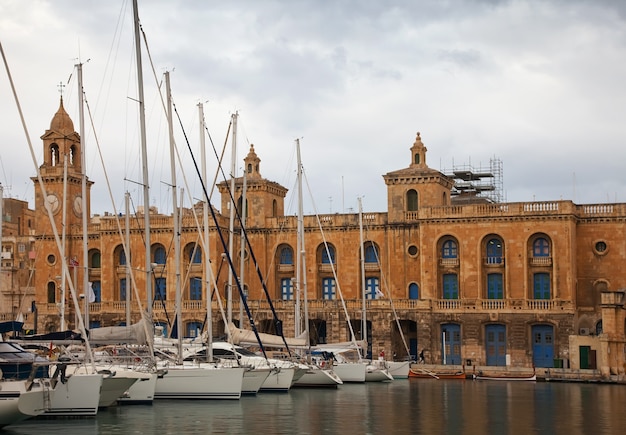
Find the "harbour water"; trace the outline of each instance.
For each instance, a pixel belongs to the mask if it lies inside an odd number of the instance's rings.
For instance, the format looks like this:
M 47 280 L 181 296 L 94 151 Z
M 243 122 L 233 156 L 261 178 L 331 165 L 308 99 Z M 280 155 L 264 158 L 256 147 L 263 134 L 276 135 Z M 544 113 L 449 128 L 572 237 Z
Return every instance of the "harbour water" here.
M 288 393 L 265 393 L 232 401 L 180 401 L 160 400 L 151 405 L 119 406 L 100 411 L 96 418 L 75 420 L 36 420 L 23 422 L 4 429 L 6 434 L 61 434 L 65 435 L 114 434 L 328 434 L 340 433 L 352 435 L 363 434 L 537 434 L 613 434 L 623 432 L 626 427 L 626 386 L 602 384 L 410 379 L 391 382 L 344 385 L 335 390 L 295 388 Z

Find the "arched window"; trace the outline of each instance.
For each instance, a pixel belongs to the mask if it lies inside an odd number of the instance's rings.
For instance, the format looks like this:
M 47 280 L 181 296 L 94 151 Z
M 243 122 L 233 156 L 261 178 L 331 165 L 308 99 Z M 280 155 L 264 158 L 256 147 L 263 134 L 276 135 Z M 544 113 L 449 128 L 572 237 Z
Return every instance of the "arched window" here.
M 56 143 L 52 143 L 50 147 L 50 162 L 51 166 L 57 166 L 60 162 L 60 153 L 58 145 Z
M 415 300 L 419 299 L 419 288 L 418 284 L 414 283 L 410 283 L 412 284 L 409 284 L 409 299 Z
M 121 266 L 125 266 L 126 264 L 126 254 L 123 248 L 120 250 L 119 257 L 119 265 Z
M 322 264 L 335 264 L 335 251 L 333 246 L 329 244 L 325 245 L 327 246 L 322 246 L 321 259 Z
M 160 245 L 155 248 L 154 253 L 154 263 L 162 265 L 166 263 L 166 253 L 165 249 L 161 246 Z
M 54 282 L 50 281 L 47 286 L 47 303 L 52 304 L 52 303 L 56 303 L 56 285 Z
M 190 262 L 194 264 L 201 264 L 202 262 L 202 252 L 200 247 L 196 244 L 192 244 L 189 250 Z
M 488 240 L 486 247 L 486 256 L 488 264 L 501 264 L 503 256 L 503 245 L 502 241 L 498 238 L 492 238 Z
M 418 194 L 416 190 L 412 189 L 411 189 L 407 192 L 406 196 L 407 200 L 407 211 L 417 211 L 418 209 Z
M 293 265 L 293 251 L 291 247 L 289 246 L 283 246 L 280 251 L 280 256 L 279 260 L 281 265 Z
M 78 157 L 77 159 L 76 150 L 77 150 L 76 146 L 72 145 L 70 148 L 69 159 L 69 165 L 74 166 L 78 165 L 79 161 Z
M 365 246 L 364 253 L 365 257 L 364 259 L 365 263 L 378 263 L 378 255 L 377 250 L 374 244 L 370 242 L 368 242 Z
M 442 246 L 442 258 L 457 258 L 458 256 L 458 252 L 457 245 L 456 241 L 449 239 L 444 242 Z
M 546 257 L 550 256 L 550 249 L 549 242 L 544 237 L 538 237 L 533 243 L 533 257 Z
M 95 251 L 92 253 L 91 260 L 91 267 L 95 269 L 100 269 L 101 267 L 101 255 L 99 251 Z

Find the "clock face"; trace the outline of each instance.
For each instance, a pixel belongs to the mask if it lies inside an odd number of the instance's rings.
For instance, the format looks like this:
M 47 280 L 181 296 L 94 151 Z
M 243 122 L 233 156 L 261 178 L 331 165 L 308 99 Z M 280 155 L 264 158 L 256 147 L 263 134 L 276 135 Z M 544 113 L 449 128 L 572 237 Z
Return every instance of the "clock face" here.
M 80 216 L 82 213 L 82 200 L 81 196 L 77 195 L 78 196 L 75 196 L 73 203 L 73 210 L 76 215 Z
M 46 207 L 48 207 L 51 211 L 53 213 L 57 212 L 59 209 L 60 203 L 58 198 L 54 193 L 53 195 L 52 193 L 47 195 L 46 200 Z

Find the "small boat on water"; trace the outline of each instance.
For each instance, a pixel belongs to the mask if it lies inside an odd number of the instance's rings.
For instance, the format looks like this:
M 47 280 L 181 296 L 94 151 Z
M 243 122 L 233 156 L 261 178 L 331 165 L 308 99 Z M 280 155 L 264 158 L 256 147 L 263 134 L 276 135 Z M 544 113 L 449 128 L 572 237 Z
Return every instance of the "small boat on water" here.
M 459 379 L 463 380 L 466 379 L 466 374 L 464 369 L 459 371 L 451 372 L 435 372 L 425 369 L 412 367 L 410 368 L 408 378 L 425 379 Z
M 537 379 L 536 374 L 533 368 L 533 373 L 528 375 L 521 374 L 505 373 L 486 375 L 480 370 L 478 372 L 474 372 L 472 376 L 474 380 L 489 380 L 512 381 L 536 381 Z

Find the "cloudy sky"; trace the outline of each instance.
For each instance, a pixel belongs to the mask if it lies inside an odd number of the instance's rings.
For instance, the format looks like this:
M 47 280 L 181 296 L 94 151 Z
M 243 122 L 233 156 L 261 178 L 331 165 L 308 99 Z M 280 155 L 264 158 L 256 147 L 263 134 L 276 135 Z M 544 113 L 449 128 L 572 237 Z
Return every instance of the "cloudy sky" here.
M 386 189 L 382 174 L 409 166 L 411 146 L 418 131 L 428 149 L 427 164 L 443 171 L 456 166 L 488 167 L 494 159 L 503 162 L 502 195 L 508 202 L 570 199 L 577 203 L 624 202 L 626 147 L 626 3 L 609 0 L 389 0 L 199 1 L 188 0 L 140 0 L 139 14 L 153 64 L 143 49 L 151 202 L 163 212 L 171 211 L 169 157 L 166 122 L 157 92 L 165 71 L 170 71 L 173 98 L 183 127 L 176 123 L 176 140 L 187 180 L 187 189 L 195 199 L 202 196 L 184 136 L 199 158 L 198 103 L 203 103 L 207 125 L 217 153 L 222 152 L 231 115 L 238 111 L 237 171 L 240 176 L 242 160 L 252 143 L 261 159 L 261 175 L 290 189 L 286 212 L 295 214 L 295 138 L 300 138 L 305 174 L 305 213 L 331 213 L 355 210 L 360 196 L 366 211 L 386 211 Z M 75 63 L 83 63 L 84 87 L 90 112 L 86 134 L 88 175 L 95 184 L 92 190 L 92 214 L 113 210 L 105 175 L 106 170 L 116 208 L 122 208 L 124 191 L 130 191 L 135 204 L 142 204 L 135 63 L 131 1 L 117 0 L 1 0 L 0 5 L 0 40 L 9 64 L 39 164 L 42 158 L 41 139 L 59 105 L 59 84 L 63 82 L 65 106 L 78 131 L 78 102 Z M 0 76 L 0 179 L 6 195 L 33 202 L 34 192 L 30 178 L 36 172 L 3 66 Z M 211 142 L 207 140 L 209 177 L 214 178 L 217 166 Z M 227 148 L 224 171 L 229 174 L 232 150 Z M 177 185 L 186 187 L 180 171 Z

